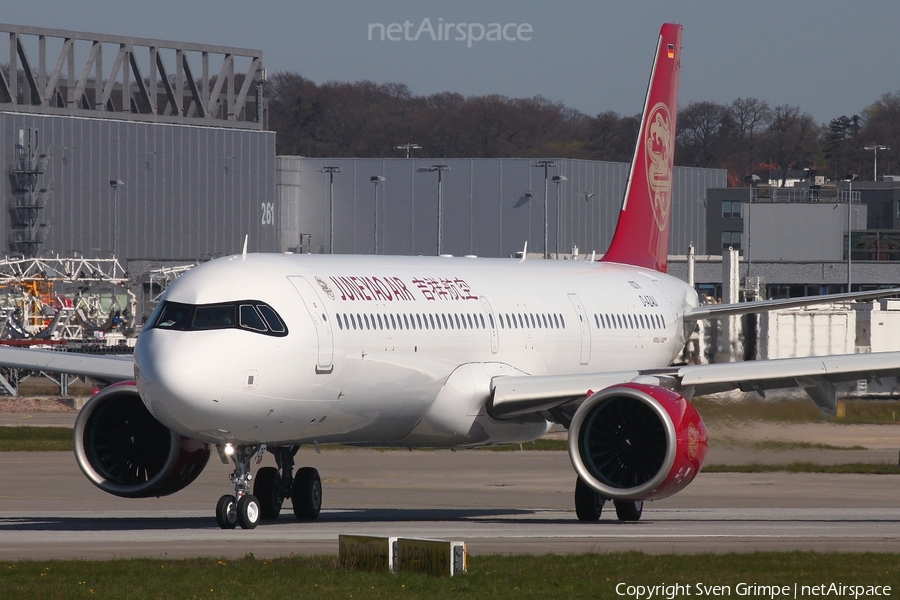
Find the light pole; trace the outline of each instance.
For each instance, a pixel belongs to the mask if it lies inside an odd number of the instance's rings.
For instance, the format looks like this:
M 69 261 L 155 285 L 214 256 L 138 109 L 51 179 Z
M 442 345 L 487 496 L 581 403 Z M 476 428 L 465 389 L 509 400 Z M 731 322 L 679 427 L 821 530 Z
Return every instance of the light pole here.
M 557 175 L 552 178 L 557 188 L 557 196 L 556 200 L 557 204 L 556 227 L 556 258 L 559 259 L 560 249 L 560 223 L 561 219 L 560 204 L 560 184 L 568 180 L 565 176 Z
M 419 149 L 423 148 L 420 145 L 411 143 L 407 143 L 402 145 L 395 145 L 393 149 L 402 150 L 406 150 L 406 159 L 410 158 L 410 149 Z
M 337 166 L 323 166 L 318 172 L 329 174 L 329 253 L 334 254 L 334 214 L 333 189 L 334 173 L 341 173 L 341 167 Z
M 118 259 L 118 246 L 117 242 L 118 234 L 118 191 L 120 187 L 125 185 L 124 181 L 118 179 L 108 181 L 114 192 L 114 208 L 113 239 L 113 254 L 114 258 Z
M 748 182 L 750 192 L 748 205 L 747 218 L 747 261 L 748 265 L 747 276 L 749 277 L 751 273 L 752 262 L 751 251 L 751 211 L 753 196 L 753 187 L 758 184 L 760 180 L 759 176 L 754 173 L 743 178 Z
M 878 144 L 867 146 L 863 147 L 864 150 L 869 150 L 874 151 L 874 181 L 877 181 L 877 154 L 878 150 L 887 150 L 891 148 Z
M 557 166 L 556 161 L 546 160 L 542 160 L 531 166 L 544 169 L 545 186 L 544 195 L 544 244 L 543 253 L 545 259 L 549 257 L 548 250 L 548 207 L 547 203 L 548 197 L 548 169 Z
M 377 246 L 378 233 L 377 220 L 377 192 L 378 184 L 386 181 L 385 177 L 379 175 L 375 176 L 371 176 L 370 180 L 374 185 L 375 190 L 374 203 L 374 254 L 377 254 L 378 247 Z
M 438 176 L 438 208 L 437 231 L 437 255 L 440 256 L 442 252 L 442 239 L 441 235 L 442 229 L 442 173 L 450 170 L 449 166 L 444 164 L 440 164 L 429 167 L 422 167 L 417 170 L 421 172 L 437 172 Z
M 848 198 L 848 208 L 847 212 L 848 216 L 847 223 L 848 227 L 847 236 L 847 292 L 851 292 L 851 284 L 852 280 L 851 271 L 852 264 L 851 255 L 852 248 L 851 243 L 852 213 L 851 207 L 852 199 L 852 182 L 857 179 L 857 174 L 850 174 L 844 179 L 849 183 Z

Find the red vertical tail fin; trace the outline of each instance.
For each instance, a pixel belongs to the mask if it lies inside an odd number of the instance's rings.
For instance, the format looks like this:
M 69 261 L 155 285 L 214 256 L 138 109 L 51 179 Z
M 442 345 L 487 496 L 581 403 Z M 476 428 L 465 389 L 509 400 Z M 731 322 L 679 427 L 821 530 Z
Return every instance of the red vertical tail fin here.
M 667 268 L 668 246 L 678 94 L 682 25 L 664 24 L 661 29 L 646 99 L 638 138 L 620 215 L 612 242 L 603 260 L 650 268 L 664 273 Z

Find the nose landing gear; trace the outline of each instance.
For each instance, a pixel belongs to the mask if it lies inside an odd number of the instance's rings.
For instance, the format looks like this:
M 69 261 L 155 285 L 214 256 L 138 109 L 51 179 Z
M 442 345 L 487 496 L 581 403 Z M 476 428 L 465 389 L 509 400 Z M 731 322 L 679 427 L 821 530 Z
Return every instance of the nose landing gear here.
M 234 486 L 235 491 L 234 495 L 225 495 L 220 498 L 216 506 L 216 520 L 221 529 L 232 529 L 239 525 L 243 529 L 254 529 L 258 524 L 261 517 L 261 510 L 259 500 L 250 491 L 250 482 L 252 478 L 250 471 L 250 462 L 256 454 L 260 461 L 266 445 L 257 445 L 233 447 L 229 445 L 224 447 L 218 446 L 220 457 L 227 464 L 229 458 L 234 462 L 235 468 L 230 478 Z
M 277 467 L 264 467 L 259 469 L 254 480 L 250 472 L 250 462 L 255 457 L 258 465 L 267 449 L 266 444 L 245 446 L 217 446 L 221 460 L 227 464 L 229 460 L 234 461 L 235 468 L 230 478 L 235 487 L 235 495 L 223 495 L 217 503 L 216 512 L 217 524 L 223 529 L 232 529 L 239 525 L 245 529 L 255 528 L 262 519 L 271 520 L 278 519 L 284 500 L 290 498 L 293 505 L 293 512 L 298 520 L 314 520 L 320 515 L 322 501 L 322 482 L 317 470 L 310 467 L 300 468 L 294 477 L 294 458 L 300 446 L 267 448 L 274 455 Z M 253 493 L 249 494 L 253 480 Z

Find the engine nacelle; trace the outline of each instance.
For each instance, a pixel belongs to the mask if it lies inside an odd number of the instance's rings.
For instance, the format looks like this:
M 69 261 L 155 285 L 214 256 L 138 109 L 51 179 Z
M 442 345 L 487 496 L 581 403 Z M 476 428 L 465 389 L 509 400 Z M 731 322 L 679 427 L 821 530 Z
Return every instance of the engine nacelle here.
M 607 388 L 591 396 L 578 408 L 570 425 L 568 443 L 570 459 L 580 478 L 608 500 L 649 500 L 665 498 L 679 491 L 692 481 L 702 466 L 708 446 L 707 432 L 700 416 L 692 405 L 677 393 L 657 386 L 633 383 L 627 383 Z
M 107 387 L 92 397 L 79 412 L 74 429 L 74 447 L 78 465 L 89 480 L 105 492 L 125 498 L 139 498 L 165 496 L 181 490 L 197 478 L 209 460 L 210 452 L 207 444 L 186 438 L 168 429 L 155 419 L 142 402 L 134 382 L 124 382 Z

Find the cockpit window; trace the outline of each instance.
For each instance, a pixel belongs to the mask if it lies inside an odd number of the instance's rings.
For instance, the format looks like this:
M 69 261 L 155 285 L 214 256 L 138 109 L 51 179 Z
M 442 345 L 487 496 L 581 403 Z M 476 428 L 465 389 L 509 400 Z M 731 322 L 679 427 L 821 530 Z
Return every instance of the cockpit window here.
M 239 329 L 267 335 L 281 337 L 287 335 L 288 331 L 283 321 L 274 309 L 264 303 L 254 300 L 239 301 L 239 302 L 197 305 L 166 301 L 155 312 L 148 323 L 147 328 L 171 329 L 185 331 L 228 329 Z
M 266 326 L 256 309 L 252 305 L 244 304 L 240 306 L 240 326 L 243 328 L 259 331 L 266 331 Z
M 267 305 L 263 304 L 259 304 L 257 307 L 264 319 L 270 330 L 277 333 L 284 333 L 286 329 L 283 323 L 275 311 Z
M 190 329 L 194 306 L 173 302 L 165 302 L 158 314 L 158 317 L 155 323 L 151 323 L 150 327 L 156 327 L 165 329 L 184 330 Z
M 235 326 L 235 309 L 234 305 L 229 304 L 227 305 L 199 306 L 195 308 L 195 314 L 192 323 L 193 329 L 216 329 L 231 328 Z

